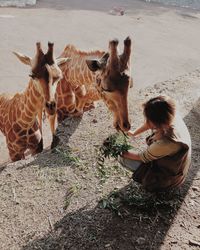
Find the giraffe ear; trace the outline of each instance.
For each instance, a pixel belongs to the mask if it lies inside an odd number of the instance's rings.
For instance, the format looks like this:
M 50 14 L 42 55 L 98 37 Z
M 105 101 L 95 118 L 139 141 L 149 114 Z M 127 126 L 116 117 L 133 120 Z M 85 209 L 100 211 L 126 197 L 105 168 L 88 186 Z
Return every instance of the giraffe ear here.
M 58 66 L 60 66 L 72 60 L 70 59 L 72 58 L 57 58 L 56 61 Z
M 100 59 L 99 61 L 102 66 L 105 66 L 107 63 L 109 57 L 109 53 L 105 53 Z
M 31 66 L 31 62 L 32 58 L 29 57 L 17 52 L 13 52 L 13 54 L 15 54 L 20 61 L 25 64 Z
M 94 72 L 103 68 L 106 66 L 108 58 L 109 58 L 109 53 L 105 53 L 100 59 L 88 59 L 87 58 L 86 63 L 90 70 Z

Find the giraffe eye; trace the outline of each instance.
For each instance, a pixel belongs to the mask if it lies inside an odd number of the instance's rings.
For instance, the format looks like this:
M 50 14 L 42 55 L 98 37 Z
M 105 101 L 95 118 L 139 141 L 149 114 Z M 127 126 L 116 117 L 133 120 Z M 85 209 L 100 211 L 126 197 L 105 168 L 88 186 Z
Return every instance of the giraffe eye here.
M 101 89 L 103 92 L 113 92 L 109 89 L 104 89 L 102 86 Z

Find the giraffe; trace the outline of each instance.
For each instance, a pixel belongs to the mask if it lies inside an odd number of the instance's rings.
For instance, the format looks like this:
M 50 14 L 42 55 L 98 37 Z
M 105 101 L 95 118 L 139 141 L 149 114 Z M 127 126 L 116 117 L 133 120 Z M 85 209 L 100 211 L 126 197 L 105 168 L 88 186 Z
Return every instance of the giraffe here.
M 86 106 L 87 110 L 92 107 L 94 101 L 102 99 L 109 109 L 113 114 L 114 120 L 113 125 L 118 130 L 127 131 L 130 129 L 130 125 L 128 115 L 128 106 L 127 101 L 128 89 L 132 83 L 132 79 L 130 76 L 130 64 L 131 44 L 131 40 L 128 36 L 124 41 L 124 47 L 123 52 L 120 56 L 117 50 L 118 44 L 118 40 L 116 39 L 109 42 L 109 52 L 99 51 L 99 50 L 88 52 L 78 50 L 72 45 L 66 46 L 60 57 L 70 57 L 70 62 L 61 67 L 63 74 L 63 78 L 57 88 L 56 94 L 57 96 L 57 114 L 58 122 L 60 122 L 70 115 L 82 114 Z
M 118 53 L 118 45 L 119 41 L 116 39 L 109 42 L 109 53 L 107 53 L 98 60 L 94 59 L 87 59 L 86 62 L 90 70 L 95 73 L 95 86 L 98 93 L 99 99 L 102 99 L 108 108 L 113 114 L 113 125 L 116 130 L 120 130 L 125 132 L 130 129 L 130 125 L 128 113 L 128 89 L 132 83 L 132 79 L 130 76 L 130 66 L 131 44 L 131 40 L 128 36 L 124 41 L 124 47 L 123 52 L 120 56 Z
M 48 50 L 46 54 L 43 53 L 40 42 L 36 43 L 36 54 L 33 59 L 29 57 L 16 52 L 13 53 L 25 64 L 31 66 L 31 77 L 27 87 L 24 92 L 16 94 L 12 96 L 5 94 L 0 94 L 0 130 L 5 135 L 10 157 L 12 161 L 17 161 L 25 158 L 24 152 L 29 149 L 33 156 L 43 150 L 42 127 L 42 111 L 44 107 L 49 115 L 54 115 L 56 111 L 55 93 L 57 84 L 62 79 L 62 72 L 57 65 L 67 62 L 67 58 L 61 58 L 57 61 L 54 60 L 53 53 L 53 43 L 48 43 Z
M 81 115 L 85 109 L 89 109 L 89 108 L 93 107 L 93 101 L 100 100 L 94 84 L 95 80 L 95 74 L 90 71 L 86 63 L 86 59 L 91 58 L 100 58 L 106 53 L 103 51 L 99 51 L 99 50 L 87 52 L 83 51 L 77 50 L 75 46 L 71 45 L 67 45 L 62 53 L 60 57 L 70 57 L 71 61 L 67 64 L 61 67 L 63 74 L 63 78 L 57 88 L 56 94 L 57 96 L 57 115 L 58 123 L 65 119 L 69 115 Z M 87 104 L 88 108 L 85 108 Z

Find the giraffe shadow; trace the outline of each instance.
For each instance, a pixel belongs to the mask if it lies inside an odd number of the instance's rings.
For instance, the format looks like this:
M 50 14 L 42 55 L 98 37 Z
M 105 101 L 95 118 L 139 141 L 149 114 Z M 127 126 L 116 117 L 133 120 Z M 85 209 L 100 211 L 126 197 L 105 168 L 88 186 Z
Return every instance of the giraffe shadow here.
M 189 192 L 192 186 L 198 186 L 200 181 L 199 169 L 200 165 L 199 161 L 200 117 L 200 98 L 195 104 L 193 108 L 184 119 L 190 132 L 192 141 L 192 164 L 185 182 L 181 188 L 170 193 L 151 194 L 146 192 L 137 184 L 132 181 L 126 186 L 118 190 L 114 190 L 105 197 L 99 201 L 97 205 L 93 207 L 89 204 L 75 211 L 71 211 L 66 214 L 58 221 L 53 226 L 53 231 L 38 239 L 33 240 L 23 247 L 22 250 L 26 250 L 41 249 L 45 250 L 78 249 L 86 250 L 93 249 L 103 250 L 108 249 L 128 250 L 139 249 L 160 249 L 164 243 L 165 238 L 168 233 L 178 214 L 181 207 L 185 205 L 186 196 Z M 172 249 L 174 247 L 178 249 L 182 247 L 183 242 L 178 242 L 173 238 L 171 244 Z M 190 216 L 191 223 L 195 223 L 193 216 Z
M 79 116 L 70 116 L 64 119 L 66 120 L 62 121 L 63 122 L 59 124 L 57 129 L 56 134 L 60 139 L 59 140 L 59 144 L 61 145 L 66 144 L 68 143 L 70 138 L 74 132 L 75 132 L 81 121 L 83 116 L 81 115 Z

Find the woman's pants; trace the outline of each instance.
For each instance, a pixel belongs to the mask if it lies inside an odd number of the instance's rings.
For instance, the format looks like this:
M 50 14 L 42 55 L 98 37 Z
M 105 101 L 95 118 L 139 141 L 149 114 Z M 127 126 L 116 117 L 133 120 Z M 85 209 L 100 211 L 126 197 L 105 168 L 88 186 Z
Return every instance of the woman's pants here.
M 133 160 L 122 157 L 119 156 L 118 159 L 119 163 L 124 167 L 133 172 L 139 167 L 142 162 L 142 161 Z

